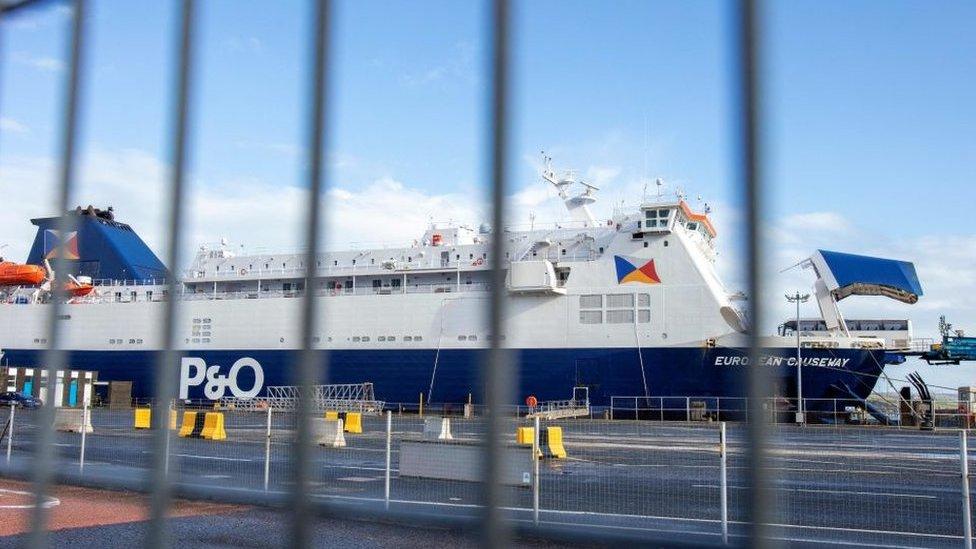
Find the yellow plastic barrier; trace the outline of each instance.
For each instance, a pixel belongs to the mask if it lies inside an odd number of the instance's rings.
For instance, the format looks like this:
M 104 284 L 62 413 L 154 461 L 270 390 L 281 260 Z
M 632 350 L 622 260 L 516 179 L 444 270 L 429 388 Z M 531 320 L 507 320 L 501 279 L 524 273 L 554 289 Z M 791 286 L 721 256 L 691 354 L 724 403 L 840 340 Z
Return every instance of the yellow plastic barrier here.
M 545 456 L 554 458 L 563 459 L 567 458 L 567 453 L 563 444 L 563 436 L 561 427 L 547 427 L 545 433 L 545 443 L 540 436 L 540 446 L 543 451 Z
M 152 427 L 151 419 L 152 415 L 152 408 L 134 408 L 134 429 L 151 429 Z M 177 430 L 177 412 L 171 408 L 169 411 L 169 430 Z
M 356 412 L 346 412 L 344 419 L 344 431 L 348 433 L 357 434 L 363 433 L 361 414 Z
M 516 433 L 516 443 L 520 445 L 532 445 L 534 442 L 534 427 L 518 427 Z
M 134 429 L 151 429 L 151 408 L 135 408 L 134 413 Z
M 205 414 L 204 426 L 200 434 L 201 438 L 212 440 L 224 440 L 227 438 L 224 424 L 224 414 L 220 412 L 209 412 Z
M 339 413 L 336 411 L 326 411 L 325 414 L 325 419 L 328 420 L 335 420 L 339 419 Z
M 189 437 L 193 436 L 197 420 L 198 413 L 193 411 L 184 411 L 182 423 L 178 435 L 180 437 Z

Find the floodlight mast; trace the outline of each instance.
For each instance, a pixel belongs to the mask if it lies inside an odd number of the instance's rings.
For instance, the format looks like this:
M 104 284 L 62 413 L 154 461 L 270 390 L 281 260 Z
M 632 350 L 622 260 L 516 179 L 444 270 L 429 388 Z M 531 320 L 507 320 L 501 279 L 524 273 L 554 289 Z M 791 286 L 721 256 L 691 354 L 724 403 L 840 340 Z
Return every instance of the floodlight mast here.
M 796 307 L 795 323 L 797 370 L 797 395 L 798 403 L 796 417 L 796 422 L 800 424 L 805 424 L 805 410 L 802 392 L 802 362 L 800 338 L 800 303 L 806 303 L 809 299 L 811 294 L 801 294 L 798 290 L 791 294 L 784 295 L 789 303 L 795 303 Z

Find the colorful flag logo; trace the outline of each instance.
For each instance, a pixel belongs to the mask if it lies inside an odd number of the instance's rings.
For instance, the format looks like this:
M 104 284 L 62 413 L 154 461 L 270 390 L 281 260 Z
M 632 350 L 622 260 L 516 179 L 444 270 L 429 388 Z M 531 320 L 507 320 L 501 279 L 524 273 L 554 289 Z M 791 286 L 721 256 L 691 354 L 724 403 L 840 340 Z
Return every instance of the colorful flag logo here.
M 45 259 L 52 259 L 57 257 L 62 247 L 62 239 L 59 231 L 50 229 L 46 229 L 44 235 L 44 255 Z M 77 231 L 66 233 L 66 238 L 63 239 L 63 246 L 65 253 L 63 259 L 74 260 L 80 259 L 78 248 Z
M 638 268 L 629 260 L 621 256 L 614 256 L 618 284 L 623 284 L 633 282 L 648 284 L 657 284 L 661 282 L 656 270 L 653 259 L 648 261 Z

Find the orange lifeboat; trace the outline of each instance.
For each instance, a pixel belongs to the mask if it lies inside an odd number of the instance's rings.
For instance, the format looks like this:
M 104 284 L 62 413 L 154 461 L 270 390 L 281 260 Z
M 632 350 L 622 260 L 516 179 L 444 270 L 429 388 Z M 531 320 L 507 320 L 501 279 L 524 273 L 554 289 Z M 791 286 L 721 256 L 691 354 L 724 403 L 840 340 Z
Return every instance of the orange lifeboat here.
M 72 279 L 67 282 L 64 287 L 65 293 L 72 297 L 83 297 L 89 294 L 94 290 L 94 286 L 90 283 L 82 282 Z
M 11 262 L 0 262 L 0 286 L 38 285 L 45 281 L 47 275 L 45 269 L 39 266 L 33 265 L 18 264 Z

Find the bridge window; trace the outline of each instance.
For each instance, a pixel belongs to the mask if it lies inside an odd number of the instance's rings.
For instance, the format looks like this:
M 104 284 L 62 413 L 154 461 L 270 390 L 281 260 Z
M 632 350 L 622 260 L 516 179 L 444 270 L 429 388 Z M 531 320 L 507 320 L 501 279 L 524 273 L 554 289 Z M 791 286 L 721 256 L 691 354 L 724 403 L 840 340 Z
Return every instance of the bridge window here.
M 607 308 L 632 308 L 634 305 L 634 294 L 610 294 L 606 296 L 607 298 Z
M 623 310 L 613 310 L 607 311 L 607 323 L 634 323 L 634 311 L 631 309 L 625 309 Z
M 637 302 L 639 307 L 649 307 L 650 303 L 650 298 L 649 294 L 645 293 L 636 294 L 638 298 Z
M 638 323 L 649 323 L 651 317 L 649 309 L 638 309 Z
M 602 295 L 596 294 L 598 295 L 580 295 L 580 308 L 583 309 L 598 308 L 602 308 Z
M 603 322 L 602 315 L 602 311 L 598 310 L 582 310 L 579 312 L 580 316 L 579 320 L 581 324 L 600 324 Z

